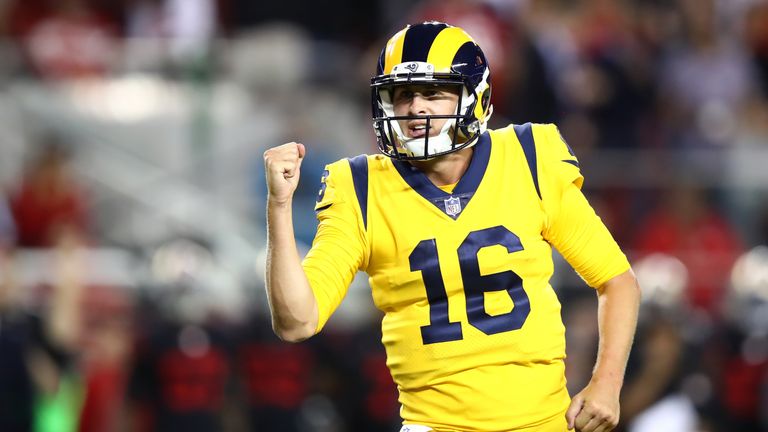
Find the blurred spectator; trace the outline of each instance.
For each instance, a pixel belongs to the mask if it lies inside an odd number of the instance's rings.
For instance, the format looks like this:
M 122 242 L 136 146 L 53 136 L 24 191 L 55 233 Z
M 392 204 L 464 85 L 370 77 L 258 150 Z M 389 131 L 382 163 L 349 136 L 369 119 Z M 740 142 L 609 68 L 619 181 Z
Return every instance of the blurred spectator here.
M 768 171 L 764 169 L 768 158 L 768 101 L 754 94 L 741 108 L 731 147 L 724 157 L 725 174 L 723 180 L 732 187 L 723 197 L 729 218 L 739 230 L 749 246 L 768 244 L 768 232 L 763 231 L 761 216 L 768 208 L 768 189 L 761 187 L 768 184 Z
M 314 40 L 341 44 L 358 49 L 366 48 L 379 33 L 379 5 L 387 3 L 381 0 L 361 2 L 354 0 L 330 0 L 322 2 L 256 2 L 237 0 L 223 0 L 227 26 L 232 34 L 237 35 L 240 31 L 275 23 L 286 22 L 297 24 L 308 31 Z
M 544 57 L 536 43 L 528 33 L 518 28 L 509 44 L 514 46 L 508 51 L 501 68 L 505 75 L 498 75 L 493 65 L 492 79 L 499 82 L 505 90 L 503 93 L 496 92 L 493 96 L 494 106 L 497 111 L 496 115 L 503 118 L 495 122 L 501 124 L 505 122 L 504 118 L 508 118 L 511 122 L 518 123 L 529 121 L 540 123 L 551 123 L 556 121 L 560 115 L 557 103 L 557 97 L 553 74 L 547 68 Z
M 227 412 L 231 404 L 232 384 L 233 335 L 217 321 L 215 296 L 208 276 L 213 269 L 214 258 L 210 249 L 204 242 L 197 240 L 177 239 L 158 248 L 152 259 L 153 282 L 151 298 L 139 308 L 142 312 L 138 325 L 128 391 L 131 431 L 141 432 L 174 430 L 215 432 L 229 429 Z
M 236 356 L 237 368 L 237 382 L 241 383 L 239 391 L 243 394 L 242 404 L 247 414 L 247 430 L 264 431 L 298 432 L 306 429 L 307 420 L 302 418 L 302 407 L 314 388 L 317 374 L 315 356 L 308 345 L 284 344 L 273 334 L 268 320 L 256 318 L 248 323 L 238 340 Z
M 725 414 L 720 421 L 722 430 L 729 428 L 746 431 L 764 431 L 768 426 L 763 415 L 766 404 L 766 380 L 768 376 L 768 359 L 764 348 L 768 343 L 768 337 L 752 334 L 733 333 L 725 335 L 729 342 L 719 374 L 713 374 L 721 379 L 717 383 L 718 394 L 724 409 Z
M 336 403 L 349 431 L 365 430 L 372 432 L 385 432 L 397 430 L 400 425 L 398 394 L 386 364 L 385 351 L 381 343 L 380 313 L 372 313 L 370 317 L 362 322 L 358 329 L 333 329 L 318 339 L 323 343 L 319 347 L 325 365 L 332 378 L 338 382 L 336 394 L 326 391 L 326 395 L 330 396 Z M 356 376 L 356 380 L 348 380 L 349 376 Z
M 127 2 L 126 11 L 126 35 L 130 38 L 137 38 L 142 43 L 155 43 L 161 45 L 164 52 L 177 62 L 198 62 L 204 59 L 208 55 L 214 37 L 218 30 L 218 17 L 217 2 L 213 0 L 132 0 Z
M 12 214 L 4 196 L 0 195 L 0 251 L 10 247 L 16 243 L 16 230 Z
M 765 409 L 768 404 L 768 322 L 768 246 L 762 245 L 754 248 L 740 256 L 731 272 L 727 302 L 726 325 L 719 328 L 712 339 L 718 349 L 710 352 L 710 356 L 715 359 L 715 366 L 710 373 L 716 381 L 717 394 L 723 413 L 718 419 L 723 427 L 746 431 L 768 431 L 768 420 L 765 416 Z
M 666 254 L 654 253 L 636 261 L 633 266 L 643 293 L 638 330 L 628 364 L 626 381 L 621 398 L 621 423 L 618 429 L 634 432 L 653 432 L 666 429 L 682 432 L 698 431 L 699 416 L 684 384 L 689 377 L 699 371 L 695 348 L 702 338 L 691 338 L 690 334 L 703 333 L 705 329 L 696 327 L 696 320 L 691 319 L 691 311 L 684 299 L 689 279 L 688 269 L 678 258 Z
M 663 97 L 660 108 L 665 114 L 667 125 L 673 132 L 672 145 L 697 146 L 728 143 L 734 130 L 734 121 L 739 108 L 756 89 L 755 70 L 742 46 L 736 43 L 735 35 L 718 25 L 718 18 L 715 0 L 678 0 L 682 34 L 677 44 L 667 44 L 669 49 L 661 68 L 661 88 Z
M 45 303 L 34 311 L 24 308 L 25 299 L 15 278 L 12 256 L 0 253 L 0 360 L 0 431 L 59 431 L 72 432 L 76 430 L 82 395 L 80 380 L 74 361 L 81 332 L 81 306 L 85 263 L 77 240 L 72 237 L 61 238 L 55 251 L 54 270 L 54 282 L 44 297 Z
M 133 327 L 130 325 L 133 311 L 133 303 L 125 287 L 89 286 L 86 295 L 83 317 L 85 325 L 80 346 L 80 366 L 85 387 L 78 432 L 118 431 L 125 420 L 122 416 L 127 384 L 127 367 L 133 335 Z
M 639 145 L 642 128 L 645 124 L 654 97 L 652 60 L 656 60 L 639 38 L 636 21 L 632 17 L 633 11 L 628 9 L 627 3 L 601 0 L 588 2 L 578 14 L 578 19 L 573 30 L 581 61 L 579 65 L 564 73 L 564 103 L 576 114 L 585 115 L 595 127 L 597 143 L 600 147 L 626 148 Z
M 681 385 L 684 375 L 691 372 L 691 361 L 685 357 L 689 349 L 685 345 L 678 320 L 682 309 L 661 310 L 657 305 L 645 305 L 644 317 L 635 340 L 635 345 L 629 362 L 625 388 L 623 389 L 621 402 L 622 406 L 621 420 L 624 425 L 628 425 L 627 431 L 638 432 L 652 432 L 667 427 L 678 432 L 695 432 L 698 421 L 698 416 L 692 403 L 683 392 Z
M 88 233 L 89 218 L 85 193 L 71 173 L 69 163 L 70 153 L 60 143 L 48 143 L 34 159 L 17 188 L 12 194 L 10 201 L 11 209 L 17 228 L 17 239 L 19 247 L 46 247 L 54 244 L 54 240 L 61 232 L 70 230 L 80 234 Z
M 744 32 L 746 47 L 750 52 L 759 74 L 761 91 L 764 99 L 768 94 L 768 3 L 761 1 L 752 2 L 745 15 L 745 28 Z
M 34 72 L 45 78 L 64 79 L 102 76 L 111 69 L 114 62 L 117 31 L 116 24 L 112 19 L 95 8 L 86 0 L 63 0 L 59 1 L 39 0 L 14 2 L 9 12 L 9 28 L 11 35 L 18 39 Z
M 144 324 L 135 353 L 129 386 L 129 400 L 132 407 L 131 414 L 132 431 L 142 432 L 175 430 L 215 432 L 225 430 L 225 410 L 230 391 L 231 356 L 229 339 L 225 333 L 211 326 L 162 320 Z M 149 318 L 146 309 L 143 315 L 144 321 Z
M 737 233 L 709 202 L 703 189 L 692 185 L 675 185 L 662 200 L 639 224 L 636 230 L 633 248 L 638 257 L 657 252 L 669 254 L 681 260 L 688 268 L 690 276 L 686 299 L 694 307 L 701 308 L 718 317 L 721 308 L 729 271 L 743 247 Z

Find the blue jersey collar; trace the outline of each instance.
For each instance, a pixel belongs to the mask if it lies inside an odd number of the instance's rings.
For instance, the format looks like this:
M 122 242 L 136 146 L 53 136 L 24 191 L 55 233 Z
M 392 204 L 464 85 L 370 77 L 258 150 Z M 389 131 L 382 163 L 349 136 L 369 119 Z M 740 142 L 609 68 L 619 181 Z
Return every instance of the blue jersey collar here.
M 473 147 L 473 154 L 468 168 L 454 189 L 452 193 L 445 192 L 433 184 L 423 172 L 409 163 L 397 160 L 392 160 L 394 166 L 401 176 L 411 188 L 433 204 L 441 211 L 454 219 L 458 218 L 477 190 L 484 176 L 490 159 L 491 145 L 490 133 L 486 132 L 478 138 L 478 142 Z

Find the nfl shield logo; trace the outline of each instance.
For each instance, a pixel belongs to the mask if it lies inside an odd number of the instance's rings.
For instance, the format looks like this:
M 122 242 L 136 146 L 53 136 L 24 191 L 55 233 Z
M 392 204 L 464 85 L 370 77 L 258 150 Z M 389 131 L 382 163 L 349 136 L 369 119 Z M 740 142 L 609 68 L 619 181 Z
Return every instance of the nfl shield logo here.
M 452 217 L 460 213 L 462 209 L 460 199 L 456 197 L 451 197 L 451 198 L 444 200 L 445 210 L 448 215 Z

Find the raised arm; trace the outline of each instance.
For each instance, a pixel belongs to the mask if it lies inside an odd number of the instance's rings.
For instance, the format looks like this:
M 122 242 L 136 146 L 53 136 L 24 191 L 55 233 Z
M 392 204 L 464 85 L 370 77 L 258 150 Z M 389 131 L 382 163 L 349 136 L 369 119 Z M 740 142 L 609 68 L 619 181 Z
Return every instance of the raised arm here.
M 286 341 L 297 342 L 307 339 L 314 334 L 318 321 L 318 312 L 315 298 L 301 264 L 301 259 L 297 250 L 292 219 L 292 200 L 299 181 L 301 163 L 306 152 L 303 144 L 292 142 L 267 150 L 264 154 L 265 170 L 268 189 L 267 210 L 267 229 L 268 235 L 266 273 L 266 289 L 271 312 L 273 329 L 277 336 Z

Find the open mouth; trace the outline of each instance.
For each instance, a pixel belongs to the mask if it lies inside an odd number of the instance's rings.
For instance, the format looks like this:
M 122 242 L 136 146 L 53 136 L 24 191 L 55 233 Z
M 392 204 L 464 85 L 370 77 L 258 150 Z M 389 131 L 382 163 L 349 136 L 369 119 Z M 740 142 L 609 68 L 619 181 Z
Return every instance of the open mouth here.
M 409 138 L 424 138 L 427 134 L 427 127 L 426 123 L 421 123 L 413 122 L 408 124 L 407 130 Z

